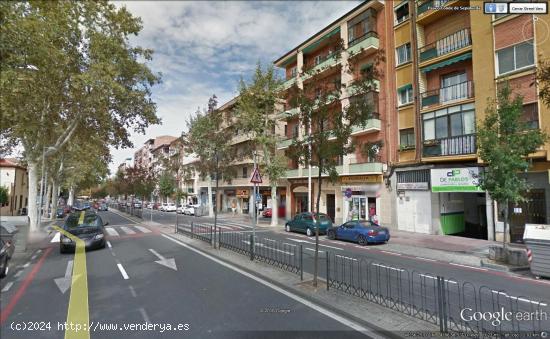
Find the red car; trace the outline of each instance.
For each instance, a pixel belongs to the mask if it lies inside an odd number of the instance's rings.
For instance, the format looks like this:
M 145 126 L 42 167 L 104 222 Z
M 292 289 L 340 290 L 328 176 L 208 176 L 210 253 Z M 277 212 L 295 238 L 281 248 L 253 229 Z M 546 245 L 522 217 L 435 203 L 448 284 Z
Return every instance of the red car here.
M 262 216 L 267 218 L 271 218 L 272 216 L 272 208 L 267 208 L 262 212 Z M 278 212 L 278 217 L 285 217 L 285 208 L 283 207 L 279 207 Z

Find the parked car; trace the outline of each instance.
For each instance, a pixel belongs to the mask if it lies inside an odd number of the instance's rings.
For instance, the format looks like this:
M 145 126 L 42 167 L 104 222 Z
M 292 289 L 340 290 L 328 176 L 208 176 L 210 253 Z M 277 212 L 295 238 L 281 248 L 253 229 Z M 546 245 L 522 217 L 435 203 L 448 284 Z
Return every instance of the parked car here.
M 4 277 L 8 274 L 9 266 L 9 261 L 12 257 L 14 252 L 15 247 L 14 236 L 17 231 L 16 227 L 10 226 L 1 225 L 0 228 L 0 278 Z
M 64 218 L 66 214 L 65 211 L 65 209 L 61 207 L 62 208 L 57 208 L 56 213 L 56 218 Z
M 367 220 L 353 220 L 345 223 L 338 227 L 333 227 L 328 230 L 327 235 L 329 239 L 346 240 L 356 242 L 360 245 L 366 245 L 370 243 L 383 243 L 389 241 L 390 237 L 389 229 L 386 228 Z
M 168 203 L 165 207 L 164 211 L 169 212 L 176 212 L 177 210 L 177 208 L 175 204 L 173 203 Z
M 272 217 L 272 208 L 268 208 L 266 209 L 262 212 L 262 216 L 267 218 L 268 217 Z
M 142 203 L 138 201 L 136 202 L 134 202 L 134 208 L 138 208 L 138 209 L 142 208 Z
M 313 213 L 305 212 L 296 215 L 292 220 L 288 221 L 285 225 L 285 231 L 289 232 L 292 231 L 296 231 L 306 233 L 307 236 L 312 236 L 315 234 L 315 230 L 316 224 L 313 218 Z M 332 227 L 332 222 L 326 214 L 321 213 L 316 215 L 319 219 L 319 234 L 326 234 L 327 230 Z
M 150 209 L 154 209 L 153 208 L 155 204 L 153 203 L 148 203 L 146 206 L 146 208 Z
M 153 205 L 153 209 L 156 210 L 160 210 L 161 204 L 159 203 L 154 203 Z
M 166 207 L 169 205 L 167 203 L 163 203 L 159 205 L 158 210 L 161 211 L 166 211 Z
M 81 239 L 85 242 L 86 249 L 100 248 L 104 248 L 106 244 L 105 235 L 105 230 L 104 226 L 109 223 L 103 221 L 99 215 L 90 211 L 86 211 L 82 212 L 71 213 L 64 222 L 63 229 Z M 62 234 L 60 238 L 60 253 L 64 253 L 70 250 L 74 251 L 76 244 L 72 239 Z M 81 213 L 85 213 L 81 223 Z
M 186 207 L 182 205 L 178 205 L 176 211 L 177 214 L 183 214 L 183 212 L 185 208 Z
M 189 204 L 185 206 L 183 210 L 183 214 L 188 215 L 192 215 L 193 217 L 196 213 L 196 210 L 201 206 L 198 204 Z

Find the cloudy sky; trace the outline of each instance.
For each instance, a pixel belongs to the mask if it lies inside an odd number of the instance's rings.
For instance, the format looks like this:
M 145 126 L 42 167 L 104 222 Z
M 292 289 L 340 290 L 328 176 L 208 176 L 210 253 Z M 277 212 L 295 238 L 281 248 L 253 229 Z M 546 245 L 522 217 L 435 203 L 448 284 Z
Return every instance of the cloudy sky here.
M 126 6 L 131 13 L 142 18 L 143 29 L 139 37 L 133 38 L 131 43 L 155 50 L 151 67 L 154 71 L 163 73 L 163 83 L 153 89 L 153 98 L 157 104 L 157 113 L 164 123 L 149 128 L 144 135 L 133 135 L 132 140 L 137 150 L 149 138 L 159 135 L 170 135 L 179 136 L 186 127 L 186 122 L 189 115 L 205 105 L 212 94 L 216 94 L 220 105 L 236 95 L 239 77 L 247 78 L 259 60 L 263 65 L 267 65 L 357 5 L 361 1 L 222 1 L 129 1 L 125 2 L 115 2 L 117 6 Z M 112 149 L 113 161 L 110 167 L 113 174 L 118 165 L 134 153 L 133 149 L 118 150 Z

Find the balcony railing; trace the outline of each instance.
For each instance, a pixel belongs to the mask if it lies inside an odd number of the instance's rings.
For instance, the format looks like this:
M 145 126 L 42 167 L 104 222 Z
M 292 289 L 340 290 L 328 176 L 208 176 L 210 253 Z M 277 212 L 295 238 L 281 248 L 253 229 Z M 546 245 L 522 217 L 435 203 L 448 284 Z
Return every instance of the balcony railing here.
M 473 81 L 467 81 L 454 85 L 445 87 L 430 91 L 425 92 L 421 94 L 422 103 L 422 107 L 445 104 L 451 102 L 459 100 L 464 100 L 469 99 L 474 97 L 474 86 Z
M 292 144 L 293 140 L 292 138 L 290 138 L 282 140 L 277 143 L 277 147 L 278 149 L 282 149 L 287 148 Z
M 471 39 L 470 28 L 464 28 L 443 38 L 419 48 L 419 57 L 421 62 L 435 58 L 452 52 L 471 45 L 472 41 Z
M 423 156 L 427 157 L 440 156 L 465 155 L 475 154 L 477 150 L 476 139 L 476 134 L 467 134 L 469 135 L 464 135 L 432 140 L 427 140 L 423 142 Z
M 436 8 L 446 6 L 444 5 L 450 1 L 451 0 L 428 0 L 418 5 L 417 10 L 418 15 L 419 15 L 427 11 L 431 8 Z
M 309 65 L 305 67 L 305 73 L 303 76 L 303 80 L 307 80 L 309 78 L 317 72 L 320 72 L 331 67 L 336 65 L 338 61 L 336 57 L 340 50 L 337 50 L 327 55 L 320 58 L 319 62 L 315 64 L 315 63 Z

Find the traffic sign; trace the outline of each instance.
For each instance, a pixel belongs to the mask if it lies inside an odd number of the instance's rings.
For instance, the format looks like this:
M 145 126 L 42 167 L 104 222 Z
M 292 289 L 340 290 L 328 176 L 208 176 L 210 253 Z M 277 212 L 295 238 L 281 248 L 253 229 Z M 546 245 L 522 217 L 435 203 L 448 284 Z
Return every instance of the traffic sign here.
M 255 168 L 250 181 L 252 183 L 257 183 L 255 184 L 262 183 L 262 180 L 261 175 L 259 171 L 258 167 Z

